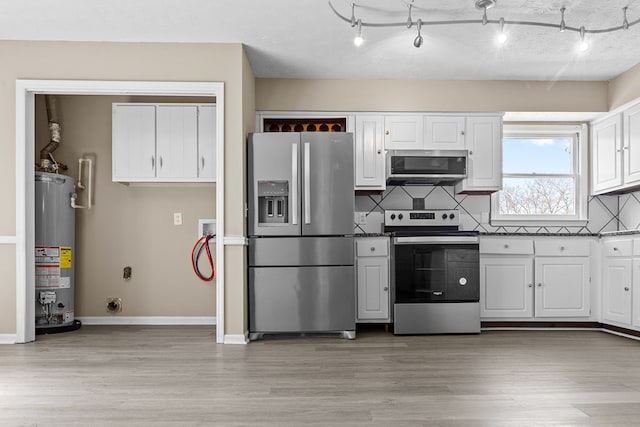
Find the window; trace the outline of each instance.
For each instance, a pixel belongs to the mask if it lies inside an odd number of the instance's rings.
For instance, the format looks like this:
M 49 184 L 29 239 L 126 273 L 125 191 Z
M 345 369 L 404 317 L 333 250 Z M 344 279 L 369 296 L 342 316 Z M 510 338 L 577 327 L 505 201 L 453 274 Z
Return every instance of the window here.
M 586 221 L 586 143 L 582 136 L 587 134 L 585 127 L 578 125 L 532 125 L 526 126 L 504 125 L 503 140 L 503 189 L 492 195 L 492 224 L 553 225 L 575 224 Z

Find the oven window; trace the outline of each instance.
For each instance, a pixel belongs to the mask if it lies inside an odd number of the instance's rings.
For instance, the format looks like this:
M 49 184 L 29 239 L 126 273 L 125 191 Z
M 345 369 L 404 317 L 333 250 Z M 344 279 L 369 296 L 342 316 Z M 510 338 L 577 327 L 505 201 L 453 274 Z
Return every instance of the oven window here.
M 424 244 L 406 245 L 395 245 L 395 303 L 410 303 L 466 301 L 479 301 L 479 258 L 477 245 L 444 245 Z

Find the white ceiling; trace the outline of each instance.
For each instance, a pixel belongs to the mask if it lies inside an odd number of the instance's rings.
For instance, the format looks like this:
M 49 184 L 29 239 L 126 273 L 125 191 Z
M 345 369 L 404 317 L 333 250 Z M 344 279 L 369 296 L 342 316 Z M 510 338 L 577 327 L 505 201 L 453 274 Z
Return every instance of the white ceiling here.
M 417 50 L 412 43 L 417 31 L 416 27 L 364 28 L 365 44 L 358 48 L 352 43 L 356 30 L 333 14 L 326 0 L 108 0 L 0 0 L 0 39 L 23 40 L 126 41 L 165 42 L 239 42 L 244 44 L 256 77 L 273 78 L 335 78 L 525 80 L 609 80 L 640 62 L 640 24 L 621 32 L 587 36 L 592 45 L 586 53 L 577 53 L 578 33 L 538 27 L 505 27 L 510 37 L 506 45 L 498 48 L 494 40 L 499 25 L 423 26 L 424 45 Z M 498 0 L 496 6 L 488 11 L 488 19 L 529 20 L 560 23 L 560 7 L 566 6 L 566 22 L 568 26 L 592 29 L 622 25 L 622 7 L 627 6 L 630 23 L 640 18 L 640 0 Z M 476 9 L 473 0 L 414 0 L 413 20 L 481 19 L 483 13 Z M 356 16 L 368 22 L 406 22 L 409 0 L 357 0 Z M 351 0 L 332 0 L 335 8 L 348 17 L 351 13 Z

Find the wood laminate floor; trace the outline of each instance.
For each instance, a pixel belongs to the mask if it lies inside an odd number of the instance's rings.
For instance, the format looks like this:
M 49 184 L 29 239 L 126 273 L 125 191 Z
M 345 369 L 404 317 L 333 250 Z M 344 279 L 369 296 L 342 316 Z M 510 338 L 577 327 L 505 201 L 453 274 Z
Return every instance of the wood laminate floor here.
M 532 331 L 484 332 L 480 335 L 396 337 L 381 330 L 360 330 L 355 342 L 332 337 L 282 338 L 250 343 L 246 346 L 215 344 L 212 327 L 84 326 L 77 332 L 39 337 L 34 344 L 0 346 L 0 426 L 262 426 L 640 426 L 640 342 L 596 331 Z

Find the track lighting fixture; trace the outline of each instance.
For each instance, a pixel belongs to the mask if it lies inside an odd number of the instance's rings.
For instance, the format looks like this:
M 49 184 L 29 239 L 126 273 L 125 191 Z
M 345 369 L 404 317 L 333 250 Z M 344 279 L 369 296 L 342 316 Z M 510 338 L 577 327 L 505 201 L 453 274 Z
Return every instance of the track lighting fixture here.
M 578 48 L 580 52 L 584 52 L 588 50 L 590 45 L 586 42 L 585 37 L 585 28 L 584 26 L 580 28 L 580 40 L 579 48 Z
M 418 32 L 416 37 L 413 43 L 415 48 L 420 48 L 423 42 L 423 38 L 421 34 L 422 20 L 418 18 L 417 24 L 417 28 Z
M 497 39 L 498 43 L 501 44 L 501 45 L 506 43 L 508 38 L 508 37 L 504 30 L 504 18 L 500 18 L 500 32 Z
M 357 27 L 357 34 L 354 39 L 354 45 L 359 47 L 360 46 L 364 43 L 364 39 L 362 35 L 362 22 L 359 18 L 356 23 Z
M 410 29 L 415 23 L 418 27 L 418 33 L 413 42 L 415 47 L 420 47 L 424 41 L 421 32 L 421 26 L 426 25 L 441 26 L 446 25 L 493 24 L 497 24 L 501 27 L 498 39 L 499 44 L 505 44 L 509 36 L 504 32 L 505 24 L 511 27 L 522 26 L 552 28 L 559 29 L 560 32 L 572 31 L 580 34 L 580 40 L 579 51 L 585 51 L 589 49 L 589 44 L 585 36 L 589 34 L 600 34 L 626 30 L 639 23 L 640 18 L 629 22 L 627 15 L 628 6 L 622 7 L 622 21 L 621 25 L 607 28 L 589 29 L 584 26 L 567 26 L 565 20 L 566 7 L 560 7 L 560 23 L 552 23 L 539 21 L 507 20 L 502 17 L 498 19 L 488 19 L 487 10 L 497 5 L 497 0 L 474 0 L 475 8 L 482 11 L 482 18 L 475 20 L 465 19 L 430 21 L 425 21 L 421 18 L 414 21 L 412 16 L 413 0 L 408 5 L 408 17 L 406 21 L 398 22 L 365 22 L 360 18 L 356 18 L 356 7 L 360 6 L 355 3 L 351 3 L 351 16 L 347 17 L 338 12 L 329 0 L 329 6 L 337 17 L 348 23 L 353 27 L 357 27 L 357 35 L 353 42 L 359 47 L 364 41 L 362 34 L 362 27 L 394 27 L 403 26 Z

